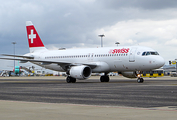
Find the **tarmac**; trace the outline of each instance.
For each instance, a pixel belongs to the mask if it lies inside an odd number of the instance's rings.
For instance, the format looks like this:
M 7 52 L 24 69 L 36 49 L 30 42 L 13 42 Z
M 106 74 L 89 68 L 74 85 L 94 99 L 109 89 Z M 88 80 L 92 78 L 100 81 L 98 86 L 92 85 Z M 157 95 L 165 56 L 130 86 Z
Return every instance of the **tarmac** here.
M 155 106 L 149 107 L 132 107 L 128 105 L 120 106 L 115 106 L 114 103 L 110 105 L 107 105 L 100 103 L 102 105 L 96 104 L 81 104 L 83 103 L 78 104 L 74 104 L 70 102 L 64 103 L 60 103 L 60 101 L 57 103 L 41 101 L 39 102 L 34 102 L 33 98 L 30 102 L 16 99 L 13 100 L 13 96 L 10 94 L 9 89 L 19 90 L 16 92 L 12 91 L 16 96 L 21 98 L 20 92 L 21 86 L 26 87 L 23 85 L 40 85 L 44 86 L 44 88 L 39 88 L 43 91 L 44 89 L 55 90 L 53 89 L 60 90 L 62 89 L 67 90 L 66 86 L 72 87 L 72 91 L 76 89 L 76 95 L 78 95 L 77 90 L 79 90 L 78 86 L 84 86 L 84 84 L 88 84 L 80 90 L 92 90 L 91 85 L 95 90 L 92 92 L 97 92 L 100 88 L 101 90 L 107 86 L 115 86 L 115 84 L 121 84 L 119 87 L 124 91 L 123 87 L 129 88 L 134 90 L 133 88 L 137 86 L 142 88 L 147 86 L 151 88 L 151 86 L 157 87 L 161 87 L 165 86 L 166 87 L 173 88 L 173 92 L 174 98 L 175 101 L 177 97 L 174 93 L 177 92 L 177 78 L 166 77 L 162 78 L 153 78 L 153 80 L 146 78 L 148 82 L 143 83 L 139 84 L 131 80 L 120 77 L 112 77 L 113 81 L 112 83 L 99 83 L 99 80 L 95 81 L 100 77 L 93 77 L 89 80 L 85 81 L 78 81 L 78 84 L 69 84 L 65 83 L 65 78 L 63 77 L 14 77 L 12 78 L 7 77 L 3 78 L 0 78 L 0 85 L 6 85 L 1 91 L 4 96 L 7 96 L 6 100 L 2 100 L 2 96 L 0 99 L 0 119 L 3 120 L 50 120 L 77 120 L 81 119 L 88 120 L 92 119 L 93 120 L 116 120 L 114 119 L 123 120 L 168 120 L 177 120 L 177 108 L 176 103 L 172 106 L 164 105 L 160 106 L 162 103 L 156 107 Z M 55 86 L 49 86 L 50 81 L 53 84 L 57 83 L 61 88 L 56 89 Z M 47 92 L 45 97 L 50 97 Z M 68 98 L 71 94 L 66 93 Z M 148 89 L 144 89 L 144 91 L 148 92 Z M 8 90 L 3 91 L 6 87 Z M 28 90 L 32 89 L 28 86 Z M 111 96 L 115 94 L 111 94 L 112 90 L 110 92 Z M 46 88 L 46 83 L 49 88 Z M 125 80 L 128 82 L 122 82 Z M 8 84 L 10 88 L 7 88 Z M 28 93 L 29 91 L 23 91 Z M 171 93 L 166 95 L 170 95 L 173 93 Z M 71 97 L 71 99 L 77 99 Z M 106 97 L 105 100 L 109 100 Z M 113 101 L 114 96 L 111 100 Z M 99 87 L 96 89 L 97 85 Z M 163 100 L 159 102 L 164 102 Z M 58 81 L 56 80 L 61 79 Z M 120 92 L 122 91 L 117 91 Z M 153 93 L 156 94 L 158 93 Z M 32 96 L 27 96 L 30 97 Z M 34 98 L 37 99 L 39 98 Z

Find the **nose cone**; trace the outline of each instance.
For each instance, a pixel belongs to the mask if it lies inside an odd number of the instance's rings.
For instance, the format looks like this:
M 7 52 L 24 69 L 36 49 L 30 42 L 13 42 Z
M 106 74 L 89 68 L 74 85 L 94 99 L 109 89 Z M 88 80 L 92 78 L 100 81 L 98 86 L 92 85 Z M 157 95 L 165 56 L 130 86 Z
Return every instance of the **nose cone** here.
M 156 58 L 156 64 L 158 68 L 159 66 L 159 68 L 163 66 L 165 64 L 165 60 L 160 56 L 159 55 L 157 60 Z

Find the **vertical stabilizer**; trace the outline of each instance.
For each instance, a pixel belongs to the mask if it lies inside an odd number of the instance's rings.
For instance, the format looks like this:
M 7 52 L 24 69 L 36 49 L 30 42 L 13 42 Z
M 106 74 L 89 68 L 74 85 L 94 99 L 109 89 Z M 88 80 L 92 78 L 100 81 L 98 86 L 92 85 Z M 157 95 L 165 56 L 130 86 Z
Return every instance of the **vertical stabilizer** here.
M 44 45 L 39 36 L 34 26 L 31 21 L 27 21 L 26 23 L 27 35 L 29 46 L 30 51 L 31 53 L 36 51 L 40 51 L 47 50 Z

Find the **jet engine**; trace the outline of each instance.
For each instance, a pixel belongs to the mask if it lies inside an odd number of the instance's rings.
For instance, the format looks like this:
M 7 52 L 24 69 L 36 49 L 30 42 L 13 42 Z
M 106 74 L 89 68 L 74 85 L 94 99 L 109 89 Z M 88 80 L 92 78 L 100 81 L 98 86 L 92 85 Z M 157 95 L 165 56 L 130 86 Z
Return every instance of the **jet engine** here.
M 82 80 L 87 79 L 91 76 L 92 71 L 90 67 L 88 66 L 82 65 L 80 66 L 75 66 L 71 67 L 70 71 L 69 72 L 70 76 L 74 78 Z
M 136 71 L 131 71 L 133 72 L 123 72 L 119 73 L 121 74 L 125 77 L 130 78 L 137 78 L 137 74 Z

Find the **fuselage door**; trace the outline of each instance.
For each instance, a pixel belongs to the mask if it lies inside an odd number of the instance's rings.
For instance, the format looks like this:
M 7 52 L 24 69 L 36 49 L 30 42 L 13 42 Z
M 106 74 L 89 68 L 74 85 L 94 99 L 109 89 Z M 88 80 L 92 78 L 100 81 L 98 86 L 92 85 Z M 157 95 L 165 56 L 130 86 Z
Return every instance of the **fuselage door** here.
M 94 57 L 94 53 L 89 53 L 88 56 L 88 61 L 91 62 L 92 62 Z
M 130 52 L 129 58 L 129 62 L 135 62 L 135 57 L 136 49 L 138 48 L 132 48 Z

